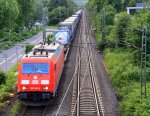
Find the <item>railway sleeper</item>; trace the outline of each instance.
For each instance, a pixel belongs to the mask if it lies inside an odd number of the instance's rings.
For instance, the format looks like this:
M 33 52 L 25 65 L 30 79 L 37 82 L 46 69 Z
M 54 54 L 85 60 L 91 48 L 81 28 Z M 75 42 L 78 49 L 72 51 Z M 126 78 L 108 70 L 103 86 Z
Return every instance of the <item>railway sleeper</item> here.
M 95 99 L 93 95 L 86 94 L 84 95 L 80 95 L 80 99 L 93 99 L 94 100 Z
M 80 102 L 95 102 L 95 99 L 80 99 Z
M 87 110 L 91 110 L 96 109 L 95 106 L 95 104 L 89 106 L 89 103 L 88 105 L 84 106 L 86 105 L 80 105 L 80 110 L 87 109 Z
M 90 108 L 92 109 L 86 108 L 80 108 L 80 112 L 96 112 L 96 108 Z

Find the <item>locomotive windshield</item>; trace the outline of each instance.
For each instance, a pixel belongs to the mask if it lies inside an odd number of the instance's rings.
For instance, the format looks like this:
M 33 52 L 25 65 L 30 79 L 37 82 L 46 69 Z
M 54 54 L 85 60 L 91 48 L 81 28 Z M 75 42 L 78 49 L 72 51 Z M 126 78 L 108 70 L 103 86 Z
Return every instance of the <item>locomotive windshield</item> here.
M 25 74 L 48 74 L 49 72 L 49 64 L 45 63 L 24 63 L 22 67 L 22 73 Z

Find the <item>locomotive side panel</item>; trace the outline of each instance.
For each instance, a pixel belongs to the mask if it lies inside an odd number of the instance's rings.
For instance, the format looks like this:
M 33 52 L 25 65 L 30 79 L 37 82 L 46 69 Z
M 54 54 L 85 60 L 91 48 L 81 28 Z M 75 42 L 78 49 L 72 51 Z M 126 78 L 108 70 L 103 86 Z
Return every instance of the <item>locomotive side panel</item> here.
M 58 54 L 57 52 L 54 56 L 56 57 L 55 70 L 55 86 L 54 91 L 55 89 L 54 94 L 55 96 L 55 93 L 58 87 L 61 76 L 63 70 L 64 64 L 64 49 L 62 45 L 58 50 Z

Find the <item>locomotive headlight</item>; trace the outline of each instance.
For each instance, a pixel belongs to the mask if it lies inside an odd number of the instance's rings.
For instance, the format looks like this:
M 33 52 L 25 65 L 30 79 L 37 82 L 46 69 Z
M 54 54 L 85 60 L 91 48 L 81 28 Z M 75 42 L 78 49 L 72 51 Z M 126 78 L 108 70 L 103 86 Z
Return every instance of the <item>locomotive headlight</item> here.
M 23 85 L 22 90 L 27 90 L 28 88 L 24 86 Z
M 47 85 L 46 87 L 43 87 L 43 90 L 48 90 L 48 89 Z
M 48 90 L 48 87 L 45 87 L 46 90 Z

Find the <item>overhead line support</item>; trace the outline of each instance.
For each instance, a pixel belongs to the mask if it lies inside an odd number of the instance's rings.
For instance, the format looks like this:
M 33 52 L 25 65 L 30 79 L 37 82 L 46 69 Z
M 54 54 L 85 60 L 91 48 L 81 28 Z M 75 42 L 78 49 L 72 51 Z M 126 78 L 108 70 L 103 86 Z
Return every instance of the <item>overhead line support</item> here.
M 147 73 L 146 69 L 147 59 L 147 28 L 148 27 L 144 26 L 142 32 L 142 36 L 141 51 L 141 76 L 140 80 L 141 86 L 141 92 L 140 90 L 141 94 L 141 99 L 144 95 L 145 99 L 147 95 L 147 89 L 146 91 L 147 87 L 146 88 L 147 84 L 146 86 L 147 78 Z

